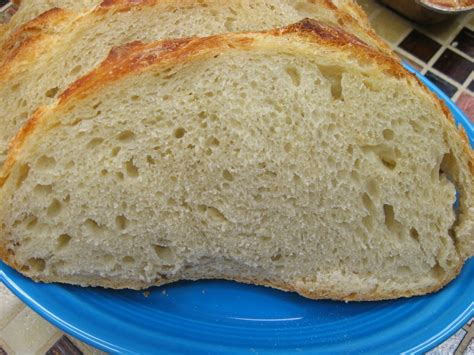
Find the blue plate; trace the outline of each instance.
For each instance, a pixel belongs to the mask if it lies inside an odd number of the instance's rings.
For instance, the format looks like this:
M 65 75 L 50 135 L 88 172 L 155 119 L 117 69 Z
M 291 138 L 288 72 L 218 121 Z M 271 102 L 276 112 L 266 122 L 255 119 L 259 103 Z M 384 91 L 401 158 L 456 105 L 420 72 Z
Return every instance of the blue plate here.
M 297 295 L 267 288 L 222 281 L 181 282 L 161 287 L 152 288 L 146 297 L 143 292 L 125 290 L 119 291 L 54 284 L 35 283 L 0 262 L 0 278 L 15 294 L 40 315 L 66 332 L 104 351 L 149 353 L 158 350 L 163 353 L 178 352 L 206 353 L 273 352 L 308 351 L 321 353 L 350 352 L 379 353 L 424 352 L 439 344 L 474 316 L 474 259 L 470 259 L 465 265 L 459 277 L 438 293 L 425 296 L 391 301 L 350 303 L 327 301 L 312 301 Z M 473 126 L 457 107 L 437 88 L 425 78 L 418 76 L 426 85 L 446 102 L 458 122 L 464 126 L 472 144 L 474 139 Z

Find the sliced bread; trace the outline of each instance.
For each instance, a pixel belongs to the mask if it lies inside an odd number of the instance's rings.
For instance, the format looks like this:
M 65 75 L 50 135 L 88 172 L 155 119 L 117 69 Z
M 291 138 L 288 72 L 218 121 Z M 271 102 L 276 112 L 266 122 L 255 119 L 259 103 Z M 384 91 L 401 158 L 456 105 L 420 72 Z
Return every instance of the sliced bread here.
M 183 279 L 224 278 L 295 291 L 307 297 L 352 300 L 385 299 L 423 294 L 437 290 L 458 275 L 465 259 L 474 254 L 473 153 L 455 127 L 449 111 L 397 62 L 338 28 L 308 20 L 281 30 L 164 41 L 147 44 L 136 42 L 115 49 L 98 68 L 69 87 L 52 106 L 39 109 L 13 140 L 0 182 L 1 255 L 3 260 L 34 280 L 96 286 L 139 289 Z M 452 209 L 458 191 L 459 210 Z
M 390 53 L 382 41 L 359 25 L 356 20 L 327 1 L 257 0 L 248 1 L 240 0 L 221 1 L 215 0 L 188 0 L 184 1 L 109 1 L 88 12 L 78 14 L 59 9 L 52 9 L 25 25 L 5 42 L 0 61 L 0 96 L 2 103 L 0 107 L 0 124 L 2 128 L 0 136 L 0 163 L 4 161 L 8 143 L 18 129 L 39 105 L 48 104 L 54 101 L 56 95 L 65 89 L 75 80 L 90 70 L 106 57 L 111 47 L 135 40 L 149 41 L 164 38 L 207 35 L 231 31 L 261 30 L 288 25 L 309 16 L 331 24 L 339 24 L 376 48 Z

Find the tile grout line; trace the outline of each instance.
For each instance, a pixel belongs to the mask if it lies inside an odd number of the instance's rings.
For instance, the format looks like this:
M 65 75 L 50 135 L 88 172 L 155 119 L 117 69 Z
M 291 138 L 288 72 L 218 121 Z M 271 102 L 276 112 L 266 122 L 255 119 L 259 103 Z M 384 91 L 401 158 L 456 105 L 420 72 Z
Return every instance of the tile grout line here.
M 457 92 L 453 95 L 452 100 L 455 101 L 460 97 L 463 92 L 466 92 L 471 93 L 471 92 L 468 88 L 469 85 L 472 80 L 474 80 L 474 72 L 470 72 L 472 73 L 467 77 L 465 81 L 461 86 Z
M 444 80 L 458 89 L 462 88 L 463 84 L 456 81 L 451 78 L 437 69 L 433 67 L 432 66 L 429 70 Z
M 459 55 L 465 59 L 471 62 L 473 61 L 473 58 L 467 54 L 455 47 L 450 44 L 446 47 L 450 50 Z

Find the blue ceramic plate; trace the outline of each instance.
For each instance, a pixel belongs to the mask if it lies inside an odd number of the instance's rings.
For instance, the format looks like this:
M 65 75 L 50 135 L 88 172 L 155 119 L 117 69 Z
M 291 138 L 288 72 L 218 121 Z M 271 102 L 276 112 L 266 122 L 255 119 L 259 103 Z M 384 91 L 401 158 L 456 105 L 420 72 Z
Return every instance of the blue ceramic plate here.
M 96 347 L 109 352 L 150 352 L 158 350 L 163 353 L 170 352 L 215 353 L 308 351 L 321 353 L 348 352 L 380 353 L 423 352 L 439 344 L 474 316 L 474 259 L 470 259 L 464 267 L 459 277 L 440 292 L 425 296 L 391 301 L 350 303 L 327 301 L 312 301 L 291 293 L 287 293 L 267 288 L 222 281 L 181 282 L 166 286 L 153 288 L 147 298 L 142 292 L 130 291 L 114 291 L 97 288 L 85 288 L 55 284 L 37 284 L 22 276 L 4 264 L 0 262 L 0 277 L 7 286 L 28 305 L 46 319 L 70 334 Z M 460 124 L 467 130 L 472 146 L 474 137 L 473 126 L 455 105 L 438 89 L 424 78 L 419 77 L 425 84 L 446 102 Z

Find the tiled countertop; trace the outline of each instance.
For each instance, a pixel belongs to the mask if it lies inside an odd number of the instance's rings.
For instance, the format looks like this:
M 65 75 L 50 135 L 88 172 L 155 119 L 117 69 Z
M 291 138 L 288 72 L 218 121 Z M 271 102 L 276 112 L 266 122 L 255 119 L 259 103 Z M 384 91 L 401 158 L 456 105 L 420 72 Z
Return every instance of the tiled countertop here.
M 396 14 L 373 0 L 358 0 L 367 12 L 370 20 L 376 31 L 389 42 L 400 56 L 432 81 L 457 103 L 474 124 L 474 76 L 473 72 L 474 42 L 474 13 L 461 16 L 440 25 L 419 26 Z M 2 284 L 0 284 L 0 354 L 101 354 L 101 352 L 67 335 L 47 322 L 27 307 Z M 432 350 L 429 354 L 465 354 L 474 355 L 474 323 L 472 318 L 466 325 L 444 343 Z M 0 14 L 5 18 L 10 10 L 5 6 L 6 11 Z M 0 1 L 2 5 L 7 1 Z

